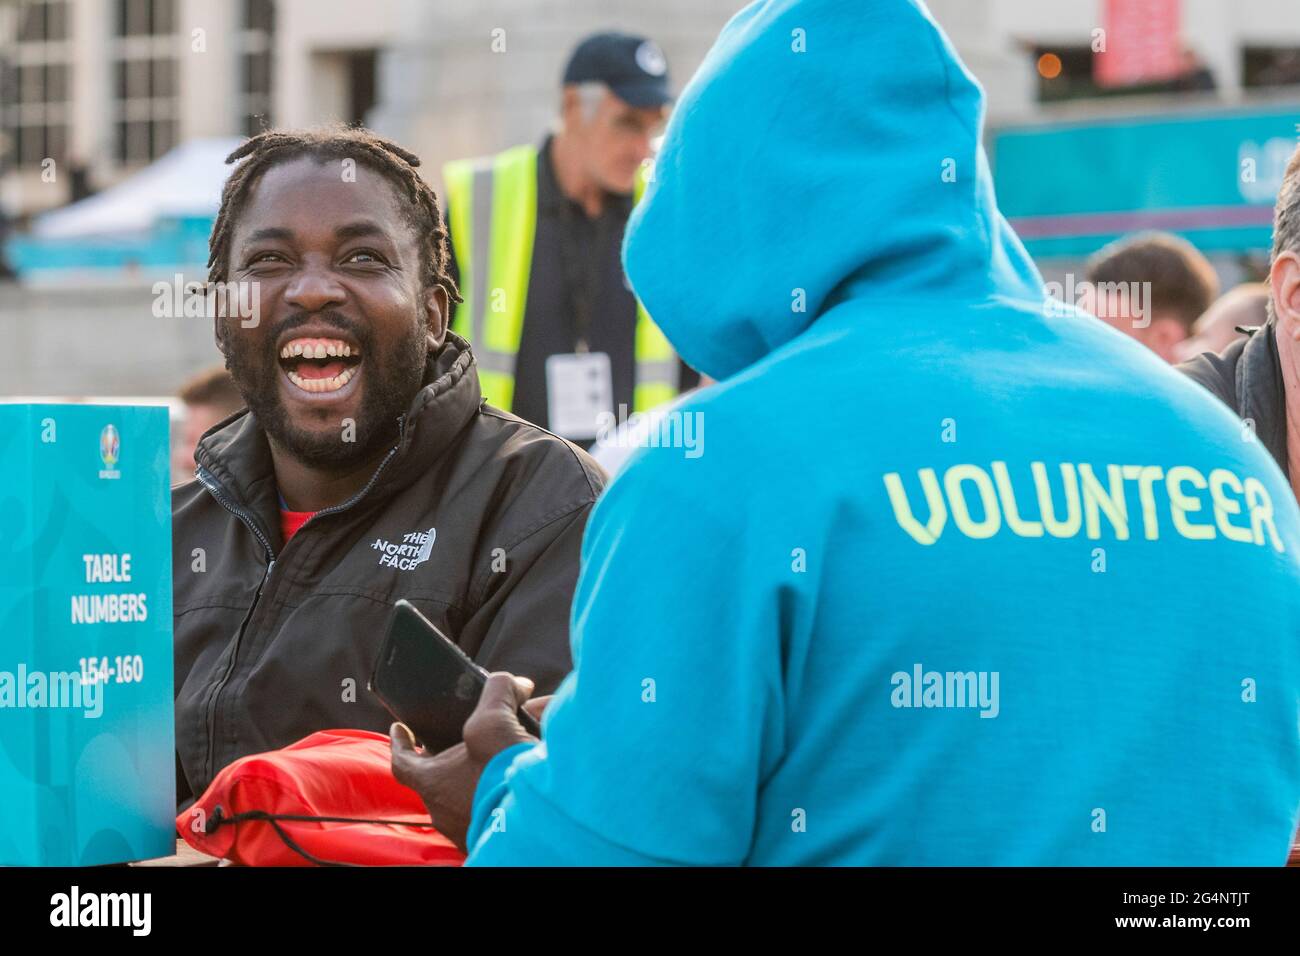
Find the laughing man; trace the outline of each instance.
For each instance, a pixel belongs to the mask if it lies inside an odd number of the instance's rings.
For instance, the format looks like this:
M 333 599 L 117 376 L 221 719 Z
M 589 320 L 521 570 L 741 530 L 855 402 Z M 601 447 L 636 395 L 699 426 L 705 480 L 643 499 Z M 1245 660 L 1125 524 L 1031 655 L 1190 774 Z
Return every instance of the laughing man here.
M 179 802 L 199 796 L 223 766 L 244 755 L 281 747 L 323 728 L 386 729 L 392 720 L 364 689 L 390 608 L 399 597 L 412 601 L 482 666 L 528 676 L 544 694 L 571 668 L 567 622 L 584 525 L 603 482 L 598 468 L 574 445 L 483 403 L 472 353 L 465 341 L 447 330 L 449 303 L 457 298 L 437 198 L 415 171 L 419 158 L 361 129 L 332 129 L 302 133 L 265 132 L 236 149 L 210 245 L 209 282 L 253 284 L 256 314 L 217 318 L 216 341 L 248 407 L 208 431 L 196 450 L 196 479 L 174 490 L 175 670 Z

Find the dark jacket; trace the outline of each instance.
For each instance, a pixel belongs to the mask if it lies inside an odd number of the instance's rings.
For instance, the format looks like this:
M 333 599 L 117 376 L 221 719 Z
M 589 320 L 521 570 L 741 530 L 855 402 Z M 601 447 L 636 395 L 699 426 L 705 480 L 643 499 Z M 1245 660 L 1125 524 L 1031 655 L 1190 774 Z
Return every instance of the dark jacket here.
M 319 511 L 285 544 L 280 533 L 277 487 L 265 434 L 251 413 L 243 411 L 205 434 L 196 451 L 198 480 L 173 489 L 176 744 L 179 803 L 201 794 L 219 770 L 241 756 L 282 747 L 320 729 L 347 727 L 385 732 L 392 719 L 366 687 L 390 608 L 399 597 L 411 601 L 482 666 L 531 677 L 540 693 L 550 693 L 571 667 L 568 621 L 586 518 L 605 480 L 598 466 L 575 446 L 523 420 L 483 404 L 472 355 L 465 340 L 449 334 L 447 345 L 430 359 L 424 385 L 401 420 L 400 438 L 363 490 L 343 504 Z
M 1177 366 L 1179 370 L 1216 395 L 1243 420 L 1251 423 L 1258 438 L 1289 478 L 1287 455 L 1287 425 L 1284 383 L 1276 341 L 1275 322 L 1271 318 L 1265 325 L 1247 330 L 1248 338 L 1236 340 L 1220 353 L 1205 353 Z

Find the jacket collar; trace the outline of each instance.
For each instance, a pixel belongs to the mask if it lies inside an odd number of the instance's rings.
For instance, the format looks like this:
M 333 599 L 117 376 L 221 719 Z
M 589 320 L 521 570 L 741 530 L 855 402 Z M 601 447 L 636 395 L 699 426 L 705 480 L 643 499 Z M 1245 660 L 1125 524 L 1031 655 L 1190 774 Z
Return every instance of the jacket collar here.
M 433 462 L 454 445 L 455 440 L 480 407 L 482 398 L 473 355 L 466 340 L 449 331 L 442 349 L 429 355 L 423 385 L 399 420 L 399 438 L 361 493 L 337 508 L 347 507 L 363 498 L 377 500 L 393 495 L 428 470 Z M 205 432 L 195 450 L 198 478 L 222 505 L 248 524 L 270 552 L 278 551 L 280 544 L 278 492 L 270 449 L 264 429 L 251 411 L 244 409 Z
M 1258 437 L 1289 478 L 1287 445 L 1285 388 L 1277 345 L 1275 321 L 1271 317 L 1266 324 L 1251 331 L 1250 337 L 1243 347 L 1240 359 L 1236 364 L 1234 385 L 1241 419 L 1253 421 Z

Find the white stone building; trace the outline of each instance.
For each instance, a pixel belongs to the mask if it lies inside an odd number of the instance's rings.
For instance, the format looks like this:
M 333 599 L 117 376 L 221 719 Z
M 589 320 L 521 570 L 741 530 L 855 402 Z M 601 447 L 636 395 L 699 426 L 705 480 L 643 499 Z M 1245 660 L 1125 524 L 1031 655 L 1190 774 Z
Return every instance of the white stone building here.
M 249 133 L 262 125 L 299 126 L 334 121 L 366 123 L 417 151 L 436 186 L 441 162 L 539 138 L 555 114 L 560 73 L 573 43 L 590 31 L 613 28 L 650 34 L 664 47 L 679 89 L 741 0 L 0 0 L 0 209 L 20 218 L 66 203 L 76 192 L 110 186 L 184 140 Z M 932 9 L 987 90 L 992 125 L 1019 124 L 1065 117 L 1205 109 L 1205 104 L 1247 103 L 1273 95 L 1260 82 L 1300 81 L 1300 13 L 1296 0 L 1182 0 L 1182 37 L 1214 74 L 1216 91 L 1179 97 L 1083 99 L 1056 97 L 1035 68 L 1044 50 L 1060 53 L 1067 79 L 1087 81 L 1087 44 L 1101 20 L 1102 0 L 931 0 Z M 149 288 L 28 290 L 0 284 L 0 333 L 11 346 L 0 353 L 0 378 L 9 394 L 158 394 L 172 390 L 197 366 L 215 359 L 210 329 L 197 322 L 160 329 L 149 313 Z M 84 361 L 68 357 L 68 342 L 86 345 Z M 863 56 L 872 56 L 872 37 L 863 37 Z M 57 175 L 40 175 L 51 159 Z
M 301 126 L 337 121 L 371 125 L 417 151 L 433 171 L 445 160 L 539 137 L 554 113 L 563 63 L 576 40 L 597 29 L 619 29 L 652 35 L 664 48 L 680 88 L 740 0 L 210 0 L 0 0 L 0 201 L 11 214 L 31 214 L 69 201 L 81 175 L 93 190 L 112 184 L 182 141 L 197 137 L 249 134 L 264 125 Z M 53 159 L 56 176 L 41 176 L 43 162 Z

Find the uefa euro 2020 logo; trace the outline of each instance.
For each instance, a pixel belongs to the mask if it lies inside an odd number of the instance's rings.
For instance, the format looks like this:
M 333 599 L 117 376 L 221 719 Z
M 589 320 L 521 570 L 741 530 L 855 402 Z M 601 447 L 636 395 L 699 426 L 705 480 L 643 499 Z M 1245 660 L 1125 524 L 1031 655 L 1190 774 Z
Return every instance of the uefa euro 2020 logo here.
M 99 478 L 104 479 L 116 479 L 120 478 L 120 472 L 115 467 L 119 459 L 120 445 L 120 439 L 118 431 L 113 424 L 108 424 L 102 429 L 99 442 L 101 459 L 105 467 L 99 471 Z

